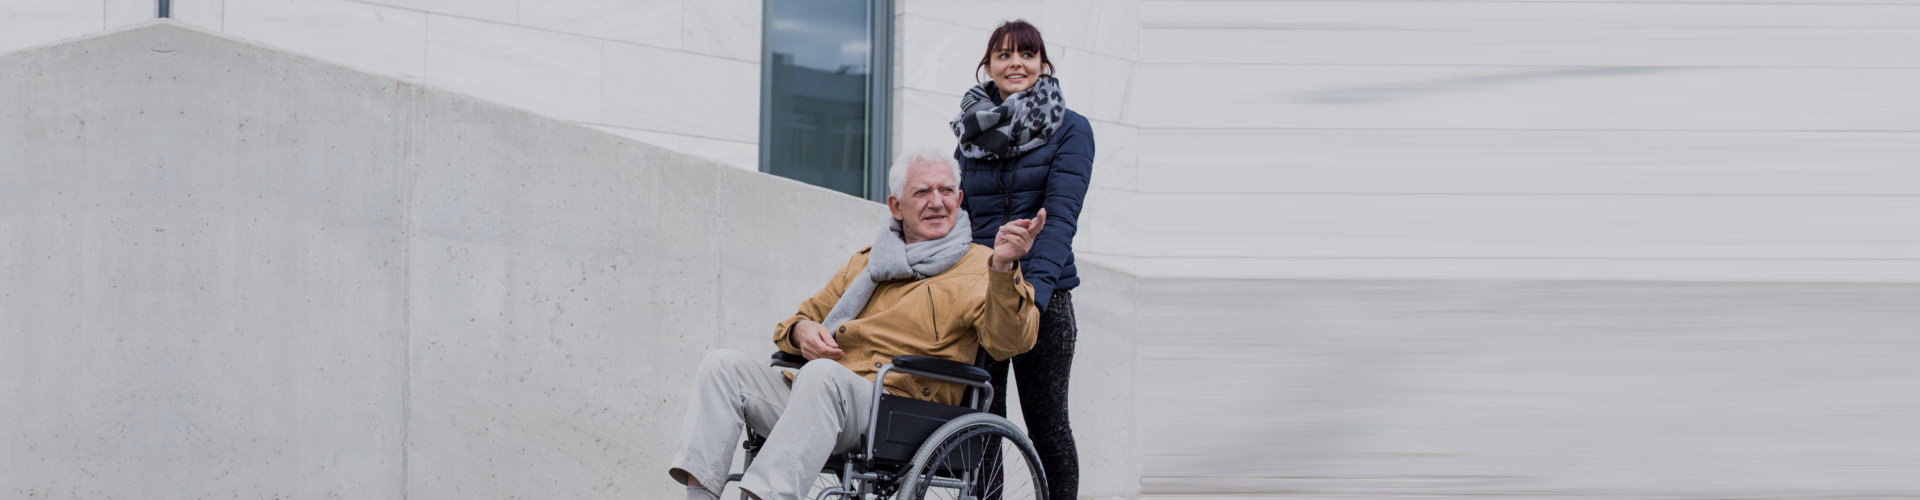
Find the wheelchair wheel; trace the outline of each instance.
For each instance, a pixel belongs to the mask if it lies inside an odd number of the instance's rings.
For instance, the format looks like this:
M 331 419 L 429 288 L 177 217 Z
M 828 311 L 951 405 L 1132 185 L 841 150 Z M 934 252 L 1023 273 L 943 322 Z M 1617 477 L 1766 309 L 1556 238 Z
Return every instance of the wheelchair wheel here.
M 916 500 L 928 499 L 951 500 L 1046 500 L 1045 478 L 1035 450 L 1026 435 L 1005 418 L 987 413 L 973 413 L 956 418 L 933 432 L 917 451 L 902 482 L 900 498 Z

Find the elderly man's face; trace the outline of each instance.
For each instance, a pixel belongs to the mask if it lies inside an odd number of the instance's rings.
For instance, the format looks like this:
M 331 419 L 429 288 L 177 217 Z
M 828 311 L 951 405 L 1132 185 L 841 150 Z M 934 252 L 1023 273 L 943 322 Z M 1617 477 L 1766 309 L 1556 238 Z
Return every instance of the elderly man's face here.
M 932 163 L 915 163 L 908 171 L 904 189 L 900 196 L 888 196 L 888 206 L 894 219 L 902 221 L 903 234 L 906 244 L 945 237 L 953 229 L 960 202 L 963 195 L 950 169 L 943 165 Z

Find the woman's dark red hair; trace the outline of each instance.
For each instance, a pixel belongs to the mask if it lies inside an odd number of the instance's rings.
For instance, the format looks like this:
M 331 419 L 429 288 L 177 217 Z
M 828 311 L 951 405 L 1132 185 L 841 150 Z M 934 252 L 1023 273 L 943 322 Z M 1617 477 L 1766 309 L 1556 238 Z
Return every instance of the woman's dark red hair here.
M 1015 52 L 1030 51 L 1038 53 L 1042 62 L 1044 75 L 1053 75 L 1054 68 L 1045 49 L 1043 37 L 1038 29 L 1024 20 L 1018 19 L 1002 23 L 990 35 L 986 50 L 976 69 L 976 82 L 979 82 L 981 70 L 987 68 L 994 52 L 1000 49 L 1010 49 Z M 1002 42 L 1010 42 L 1011 46 L 1007 47 Z

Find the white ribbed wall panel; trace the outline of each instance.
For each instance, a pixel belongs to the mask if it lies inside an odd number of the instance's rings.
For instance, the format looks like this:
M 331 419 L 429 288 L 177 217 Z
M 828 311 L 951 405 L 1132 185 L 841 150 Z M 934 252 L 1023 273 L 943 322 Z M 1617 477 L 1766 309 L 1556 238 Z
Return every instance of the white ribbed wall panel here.
M 53 0 L 10 0 L 0 4 L 0 52 L 9 52 L 23 48 L 45 44 L 58 40 L 94 33 L 107 27 L 106 6 L 115 2 L 109 1 L 93 2 Z
M 1125 119 L 1140 127 L 1139 190 L 1114 192 L 1127 215 L 1130 242 L 1110 257 L 1147 276 L 1523 279 L 1920 280 L 1920 241 L 1909 228 L 1920 227 L 1920 118 L 1920 36 L 1920 2 L 1200 1 L 1144 1 L 1138 60 Z
M 1897 306 L 1920 274 L 1920 99 L 1920 1 L 1198 1 L 1144 0 L 1134 84 L 1122 118 L 1140 127 L 1136 182 L 1104 192 L 1127 237 L 1102 258 L 1143 276 L 1136 396 L 1144 494 L 1168 500 L 1289 493 L 1312 498 L 1397 498 L 1419 496 L 1805 497 L 1810 495 L 1909 496 L 1913 456 L 1900 446 L 1916 400 L 1894 389 L 1915 379 L 1898 361 L 1913 349 L 1891 332 L 1912 331 L 1914 317 Z
M 225 2 L 219 17 L 227 33 L 301 51 L 324 59 L 346 63 L 355 67 L 416 82 L 422 81 L 427 67 L 426 53 L 428 13 L 366 3 L 341 1 L 271 0 L 235 0 Z

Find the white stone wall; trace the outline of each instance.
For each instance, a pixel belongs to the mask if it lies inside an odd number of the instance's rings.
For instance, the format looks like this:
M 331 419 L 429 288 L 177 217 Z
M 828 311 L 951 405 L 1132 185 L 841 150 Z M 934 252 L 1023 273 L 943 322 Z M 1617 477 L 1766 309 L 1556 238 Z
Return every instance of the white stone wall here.
M 1387 278 L 1867 281 L 1920 279 L 1920 230 L 1920 200 L 1920 96 L 1910 90 L 1920 84 L 1920 3 L 1899 2 L 1217 1 L 1146 0 L 1141 5 L 1140 61 L 1129 107 L 1141 139 L 1138 193 L 1117 207 L 1132 226 L 1123 251 L 1142 275 L 1248 278 Z
M 152 19 L 157 15 L 157 2 L 151 0 L 0 0 L 0 53 L 51 43 L 60 40 L 82 36 L 117 27 L 129 25 Z
M 757 170 L 760 30 L 760 0 L 484 0 L 177 0 L 171 3 L 174 20 L 413 82 L 440 87 L 583 124 L 744 169 Z M 7 0 L 0 3 L 0 52 L 152 19 L 156 9 L 154 0 L 59 1 L 53 0 Z

